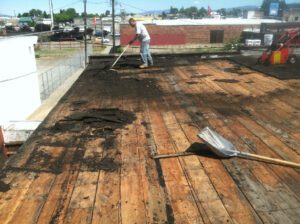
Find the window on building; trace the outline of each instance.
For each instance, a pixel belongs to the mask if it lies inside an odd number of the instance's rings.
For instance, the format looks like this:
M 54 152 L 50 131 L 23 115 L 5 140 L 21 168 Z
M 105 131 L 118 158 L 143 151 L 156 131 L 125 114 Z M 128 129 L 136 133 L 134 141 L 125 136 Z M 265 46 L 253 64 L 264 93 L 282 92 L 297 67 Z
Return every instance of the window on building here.
M 224 41 L 224 30 L 211 30 L 210 33 L 210 43 L 223 43 Z
M 296 18 L 295 16 L 295 21 L 298 21 L 299 19 L 298 15 Z

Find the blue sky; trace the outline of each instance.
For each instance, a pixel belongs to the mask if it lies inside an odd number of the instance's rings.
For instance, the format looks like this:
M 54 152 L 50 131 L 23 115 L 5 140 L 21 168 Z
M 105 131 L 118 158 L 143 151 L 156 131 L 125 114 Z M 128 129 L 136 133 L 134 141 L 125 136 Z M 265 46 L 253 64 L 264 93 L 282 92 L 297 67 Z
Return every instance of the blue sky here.
M 179 7 L 177 8 L 184 7 L 194 6 L 207 8 L 208 5 L 213 9 L 237 7 L 239 6 L 252 5 L 256 5 L 260 7 L 262 0 L 146 0 L 115 0 L 119 2 L 126 11 L 127 12 L 139 12 L 153 10 L 160 10 L 169 9 L 170 6 Z M 0 0 L 0 14 L 12 15 L 28 11 L 33 8 L 37 8 L 42 10 L 49 11 L 48 0 Z M 56 11 L 60 9 L 70 8 L 71 7 L 76 9 L 76 11 L 81 12 L 83 11 L 83 0 L 75 1 L 77 0 L 53 0 L 53 6 Z M 106 10 L 110 8 L 109 0 L 87 0 L 87 11 L 91 13 L 102 13 Z M 286 0 L 287 4 L 288 3 L 300 2 L 300 0 Z M 120 4 L 117 8 L 118 13 L 120 9 Z

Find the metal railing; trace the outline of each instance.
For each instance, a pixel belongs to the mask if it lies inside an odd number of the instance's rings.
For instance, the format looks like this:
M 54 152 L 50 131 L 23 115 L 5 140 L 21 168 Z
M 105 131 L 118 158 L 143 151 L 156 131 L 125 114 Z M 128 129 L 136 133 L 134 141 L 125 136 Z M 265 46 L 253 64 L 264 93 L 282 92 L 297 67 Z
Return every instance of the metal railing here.
M 71 76 L 79 69 L 85 67 L 84 56 L 84 52 L 85 51 L 81 50 L 79 52 L 59 62 L 53 67 L 44 72 L 43 72 L 38 75 L 39 79 L 40 97 L 42 102 L 43 101 L 45 100 L 59 87 Z M 88 55 L 92 54 L 92 47 L 88 45 Z

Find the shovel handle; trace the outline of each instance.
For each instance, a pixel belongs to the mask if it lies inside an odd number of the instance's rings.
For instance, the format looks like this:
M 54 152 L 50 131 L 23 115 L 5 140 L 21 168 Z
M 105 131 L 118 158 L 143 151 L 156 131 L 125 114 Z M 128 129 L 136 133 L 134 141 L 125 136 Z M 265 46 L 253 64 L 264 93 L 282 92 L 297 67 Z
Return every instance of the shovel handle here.
M 194 153 L 190 152 L 178 152 L 180 153 L 166 154 L 158 154 L 151 157 L 154 159 L 159 159 L 170 158 L 184 156 L 188 156 L 195 155 Z
M 128 44 L 123 51 L 118 57 L 111 67 L 112 69 L 114 67 L 119 60 L 129 47 L 131 45 Z
M 284 160 L 272 158 L 264 156 L 249 153 L 241 152 L 236 156 L 243 158 L 249 159 L 258 160 L 265 162 L 281 165 L 286 166 L 297 168 L 300 168 L 300 164 Z

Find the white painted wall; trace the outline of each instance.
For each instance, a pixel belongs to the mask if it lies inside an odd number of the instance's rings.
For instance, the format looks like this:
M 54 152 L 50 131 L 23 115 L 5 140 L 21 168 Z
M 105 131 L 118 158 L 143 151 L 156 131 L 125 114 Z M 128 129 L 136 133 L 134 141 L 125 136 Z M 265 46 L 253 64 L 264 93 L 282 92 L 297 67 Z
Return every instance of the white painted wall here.
M 254 19 L 255 17 L 255 11 L 248 11 L 247 14 L 247 19 Z
M 1 38 L 0 41 L 0 124 L 12 120 L 23 120 L 33 112 L 41 103 L 38 82 L 38 78 L 36 66 L 35 54 L 33 45 L 37 42 L 37 36 Z

